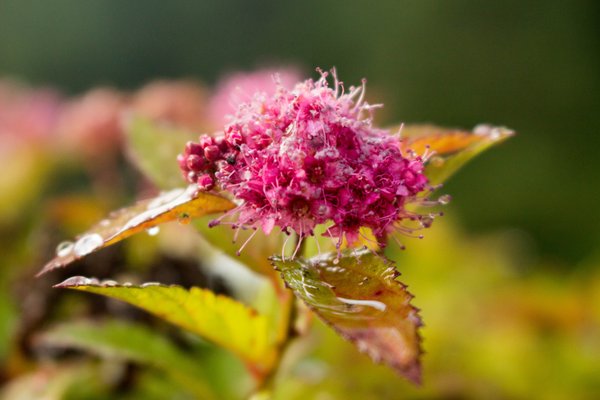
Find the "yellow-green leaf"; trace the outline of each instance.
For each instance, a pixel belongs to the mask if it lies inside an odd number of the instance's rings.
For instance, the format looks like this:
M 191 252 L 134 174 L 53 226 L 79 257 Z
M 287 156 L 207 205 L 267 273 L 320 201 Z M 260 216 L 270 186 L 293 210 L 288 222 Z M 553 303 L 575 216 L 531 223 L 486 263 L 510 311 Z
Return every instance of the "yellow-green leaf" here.
M 177 162 L 177 155 L 183 152 L 185 145 L 188 141 L 198 140 L 198 134 L 193 133 L 170 126 L 159 124 L 149 119 L 139 116 L 134 116 L 129 119 L 125 131 L 127 156 L 137 168 L 158 187 L 166 190 L 181 186 L 184 181 Z
M 500 143 L 514 135 L 513 131 L 506 128 L 481 125 L 474 128 L 473 132 L 469 132 L 455 129 L 450 129 L 429 125 L 407 125 L 402 128 L 402 135 L 404 139 L 403 148 L 412 150 L 419 154 L 423 154 L 427 148 L 434 153 L 427 164 L 425 173 L 432 185 L 436 185 L 444 182 L 459 169 L 476 156 L 491 147 Z
M 113 281 L 100 281 L 83 277 L 72 277 L 54 287 L 65 288 L 94 293 L 117 299 L 143 309 L 173 324 L 197 334 L 239 356 L 253 371 L 264 372 L 270 368 L 275 359 L 275 349 L 273 335 L 270 331 L 267 318 L 254 310 L 228 297 L 215 294 L 209 290 L 193 287 L 188 290 L 176 285 L 169 286 L 153 283 L 149 283 L 139 286 L 127 284 L 120 285 Z
M 175 189 L 164 193 L 157 197 L 141 201 L 134 205 L 112 213 L 108 218 L 101 221 L 79 237 L 73 242 L 65 242 L 58 247 L 56 257 L 46 264 L 38 275 L 42 274 L 54 269 L 65 266 L 91 253 L 118 242 L 141 231 L 148 230 L 160 224 L 176 220 L 188 224 L 192 218 L 197 218 L 208 214 L 226 211 L 234 207 L 233 203 L 223 197 L 217 195 L 199 191 L 195 185 L 191 185 L 187 188 Z
M 278 258 L 274 259 L 275 266 L 280 270 L 287 285 L 323 320 L 331 326 L 343 337 L 355 344 L 359 350 L 368 354 L 374 361 L 385 363 L 415 383 L 420 382 L 421 371 L 420 360 L 421 349 L 418 328 L 422 325 L 417 310 L 409 303 L 413 297 L 406 289 L 405 285 L 396 280 L 399 275 L 392 262 L 379 255 L 364 249 L 352 249 L 343 252 L 341 257 L 337 258 L 337 253 L 326 254 L 306 260 L 302 259 L 284 260 Z

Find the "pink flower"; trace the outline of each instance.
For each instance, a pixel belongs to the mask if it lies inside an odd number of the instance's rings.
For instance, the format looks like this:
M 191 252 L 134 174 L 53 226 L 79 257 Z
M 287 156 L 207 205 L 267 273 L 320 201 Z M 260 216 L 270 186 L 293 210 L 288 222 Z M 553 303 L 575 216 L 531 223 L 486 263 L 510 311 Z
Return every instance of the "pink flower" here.
M 431 189 L 423 172 L 423 158 L 411 153 L 403 153 L 398 137 L 371 125 L 373 110 L 381 105 L 370 105 L 364 101 L 365 86 L 349 88 L 347 94 L 333 71 L 334 85 L 329 87 L 326 73 L 322 72 L 319 81 L 308 80 L 298 84 L 292 90 L 279 85 L 272 95 L 259 91 L 246 102 L 240 104 L 230 123 L 226 125 L 222 135 L 214 137 L 203 135 L 198 143 L 188 143 L 184 153 L 177 158 L 187 181 L 197 183 L 202 190 L 209 190 L 215 187 L 231 192 L 240 203 L 235 211 L 237 218 L 233 226 L 259 228 L 268 234 L 276 225 L 288 234 L 293 230 L 302 238 L 313 234 L 316 224 L 329 224 L 327 235 L 338 239 L 338 246 L 344 236 L 351 245 L 358 239 L 360 227 L 369 227 L 383 247 L 389 233 L 395 230 L 403 220 L 422 221 L 422 227 L 430 224 L 430 215 L 423 216 L 407 211 L 405 206 L 409 203 L 423 200 L 422 195 Z M 413 229 L 399 227 L 409 234 Z

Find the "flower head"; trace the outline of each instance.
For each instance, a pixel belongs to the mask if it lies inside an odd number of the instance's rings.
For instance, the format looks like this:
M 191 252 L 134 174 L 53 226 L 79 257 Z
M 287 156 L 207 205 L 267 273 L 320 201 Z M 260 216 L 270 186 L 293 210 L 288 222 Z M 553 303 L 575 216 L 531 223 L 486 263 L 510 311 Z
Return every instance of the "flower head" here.
M 333 71 L 334 87 L 329 86 L 327 73 L 321 71 L 321 78 L 300 83 L 290 90 L 279 84 L 275 94 L 257 93 L 247 102 L 241 104 L 221 135 L 216 137 L 202 136 L 198 143 L 189 143 L 178 161 L 187 180 L 206 191 L 216 187 L 231 192 L 240 203 L 236 210 L 237 218 L 234 226 L 260 228 L 267 234 L 277 225 L 287 234 L 294 230 L 301 238 L 313 234 L 316 225 L 329 223 L 327 235 L 352 243 L 357 241 L 360 227 L 370 228 L 380 244 L 384 245 L 388 234 L 404 219 L 420 220 L 421 216 L 407 211 L 405 207 L 409 202 L 417 201 L 418 196 L 429 189 L 427 178 L 423 173 L 423 159 L 415 154 L 403 152 L 399 138 L 386 131 L 372 126 L 373 110 L 381 105 L 370 105 L 364 101 L 365 86 L 351 88 L 346 92 Z

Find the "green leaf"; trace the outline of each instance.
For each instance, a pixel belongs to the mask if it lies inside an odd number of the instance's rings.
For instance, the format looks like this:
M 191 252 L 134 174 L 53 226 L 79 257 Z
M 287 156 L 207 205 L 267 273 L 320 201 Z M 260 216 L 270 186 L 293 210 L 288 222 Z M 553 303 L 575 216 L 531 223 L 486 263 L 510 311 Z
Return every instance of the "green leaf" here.
M 132 206 L 114 212 L 106 219 L 101 221 L 86 232 L 78 237 L 74 243 L 66 242 L 59 246 L 56 257 L 46 264 L 38 274 L 38 276 L 54 269 L 65 266 L 92 253 L 142 231 L 150 229 L 160 224 L 176 220 L 182 223 L 189 223 L 191 219 L 214 213 L 226 211 L 234 207 L 233 203 L 223 197 L 217 195 L 199 191 L 195 185 L 191 185 L 187 188 L 175 189 L 164 193 L 157 197 L 139 202 Z
M 474 128 L 473 132 L 469 132 L 453 129 L 442 128 L 429 125 L 408 125 L 402 128 L 402 135 L 405 139 L 403 147 L 414 151 L 418 154 L 423 154 L 428 146 L 434 154 L 427 163 L 425 173 L 432 185 L 436 185 L 444 182 L 474 157 L 491 147 L 500 143 L 514 135 L 514 132 L 506 128 L 481 125 Z
M 268 370 L 274 362 L 275 354 L 273 335 L 269 329 L 268 319 L 254 310 L 226 296 L 215 295 L 212 291 L 195 287 L 188 290 L 176 285 L 169 286 L 152 283 L 136 286 L 128 284 L 120 285 L 113 281 L 100 281 L 83 277 L 72 277 L 54 287 L 66 288 L 99 294 L 126 302 L 149 312 L 175 325 L 193 332 L 218 345 L 231 351 L 243 360 L 253 372 L 261 373 Z
M 191 358 L 173 345 L 170 341 L 145 327 L 141 325 L 116 321 L 99 322 L 85 322 L 67 323 L 56 326 L 36 337 L 36 344 L 46 346 L 72 348 L 86 351 L 107 358 L 131 361 L 156 368 L 166 373 L 176 382 L 185 387 L 197 397 L 205 399 L 216 398 L 209 387 L 205 382 L 205 374 L 198 361 Z
M 406 289 L 405 285 L 396 280 L 399 275 L 392 262 L 377 254 L 365 249 L 352 249 L 344 251 L 338 260 L 337 253 L 326 254 L 306 260 L 302 259 L 284 260 L 278 258 L 274 259 L 274 265 L 280 270 L 287 285 L 323 320 L 331 326 L 343 337 L 355 344 L 358 349 L 368 354 L 374 361 L 385 363 L 415 383 L 419 383 L 421 374 L 420 357 L 421 351 L 418 330 L 421 324 L 417 309 L 409 303 L 413 297 Z
M 125 132 L 127 155 L 134 165 L 149 179 L 158 187 L 165 190 L 181 186 L 184 181 L 177 162 L 177 155 L 183 152 L 185 145 L 188 141 L 198 141 L 198 135 L 190 132 L 155 122 L 149 119 L 139 116 L 134 116 L 128 121 Z

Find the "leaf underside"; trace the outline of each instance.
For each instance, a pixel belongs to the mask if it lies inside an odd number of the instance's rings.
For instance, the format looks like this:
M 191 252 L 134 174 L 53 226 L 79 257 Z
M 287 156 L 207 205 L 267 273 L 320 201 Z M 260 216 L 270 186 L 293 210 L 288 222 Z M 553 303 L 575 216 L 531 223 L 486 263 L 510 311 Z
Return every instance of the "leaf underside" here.
M 428 149 L 434 153 L 427 163 L 425 173 L 431 185 L 437 185 L 443 183 L 470 160 L 487 149 L 504 141 L 514 135 L 513 131 L 507 128 L 484 125 L 480 125 L 474 128 L 473 132 L 454 129 L 443 128 L 431 125 L 407 125 L 402 128 L 403 148 L 407 150 L 411 150 L 421 155 Z
M 405 285 L 396 280 L 399 275 L 393 263 L 380 255 L 364 249 L 345 250 L 336 262 L 337 253 L 331 253 L 306 260 L 302 259 L 284 260 L 274 257 L 273 262 L 276 268 L 280 271 L 285 282 L 320 318 L 335 329 L 340 335 L 354 344 L 359 350 L 368 354 L 374 361 L 385 363 L 413 382 L 420 383 L 421 375 L 420 355 L 421 351 L 418 329 L 422 324 L 417 309 L 409 303 L 413 297 L 406 289 Z
M 154 198 L 141 201 L 130 207 L 124 208 L 114 212 L 106 219 L 102 220 L 77 238 L 75 242 L 68 248 L 58 251 L 56 257 L 46 264 L 38 274 L 38 276 L 57 268 L 63 267 L 85 256 L 140 232 L 170 221 L 179 220 L 187 223 L 193 218 L 197 218 L 205 215 L 229 210 L 235 206 L 232 202 L 218 195 L 199 191 L 194 184 L 186 188 L 175 189 L 164 193 Z
M 267 318 L 254 310 L 228 297 L 215 294 L 210 290 L 193 287 L 188 290 L 176 285 L 163 285 L 156 283 L 149 283 L 139 286 L 127 284 L 120 285 L 113 281 L 100 281 L 83 277 L 72 277 L 54 287 L 65 288 L 98 294 L 120 300 L 140 308 L 175 325 L 195 333 L 222 347 L 231 351 L 252 367 L 259 371 L 268 370 L 275 358 L 275 352 Z

